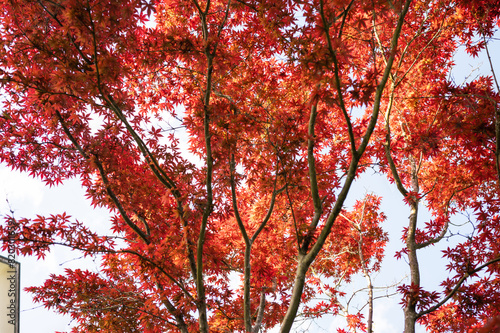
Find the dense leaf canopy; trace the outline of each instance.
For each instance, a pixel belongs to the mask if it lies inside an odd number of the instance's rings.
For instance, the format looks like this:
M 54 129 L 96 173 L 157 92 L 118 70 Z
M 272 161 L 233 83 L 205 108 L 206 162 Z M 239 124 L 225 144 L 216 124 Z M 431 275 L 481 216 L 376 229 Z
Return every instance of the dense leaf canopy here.
M 346 331 L 372 331 L 373 297 L 370 275 L 380 269 L 387 240 L 379 197 L 370 193 L 347 209 L 344 203 L 353 183 L 369 168 L 387 176 L 406 203 L 410 216 L 403 234 L 405 246 L 398 254 L 409 262 L 410 283 L 398 286 L 405 318 L 405 333 L 413 333 L 417 320 L 434 332 L 467 332 L 469 328 L 494 327 L 486 320 L 500 315 L 500 243 L 500 95 L 495 73 L 458 85 L 449 78 L 455 53 L 462 44 L 472 56 L 486 49 L 500 21 L 500 8 L 496 0 L 416 1 L 307 0 L 303 1 L 207 0 L 0 0 L 0 85 L 3 93 L 0 120 L 0 161 L 55 186 L 78 177 L 93 205 L 111 211 L 110 235 L 101 235 L 66 214 L 22 218 L 8 215 L 0 229 L 5 250 L 14 236 L 18 253 L 43 258 L 54 244 L 63 244 L 91 256 L 102 256 L 102 271 L 68 270 L 29 290 L 46 306 L 76 318 L 74 332 L 260 332 L 279 325 L 281 332 L 289 332 L 297 315 L 314 318 L 333 313 L 347 316 Z M 421 287 L 417 252 L 446 238 L 453 215 L 470 211 L 473 232 L 443 253 L 450 273 L 440 290 L 425 290 Z M 359 273 L 368 280 L 368 311 L 351 313 L 339 302 L 339 286 Z M 425 225 L 418 221 L 418 208 L 424 207 L 434 216 Z

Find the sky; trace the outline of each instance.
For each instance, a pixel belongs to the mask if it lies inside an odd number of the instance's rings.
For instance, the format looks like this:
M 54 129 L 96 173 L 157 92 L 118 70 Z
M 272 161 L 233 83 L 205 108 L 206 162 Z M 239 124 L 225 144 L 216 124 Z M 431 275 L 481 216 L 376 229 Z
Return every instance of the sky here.
M 24 174 L 9 170 L 5 165 L 0 165 L 0 216 L 12 211 L 15 217 L 33 217 L 36 213 L 41 215 L 66 212 L 82 221 L 95 230 L 105 233 L 108 229 L 108 212 L 103 209 L 92 209 L 77 180 L 69 180 L 62 186 L 50 188 L 45 187 L 43 183 Z M 402 248 L 401 230 L 407 223 L 409 213 L 394 185 L 389 184 L 381 175 L 366 173 L 355 185 L 349 196 L 347 206 L 366 193 L 373 193 L 383 196 L 382 210 L 388 217 L 385 225 L 390 241 L 386 250 L 386 258 L 380 273 L 375 276 L 374 283 L 376 287 L 383 287 L 403 281 L 410 270 L 405 262 L 394 258 L 394 252 Z M 66 268 L 80 268 L 97 269 L 98 263 L 82 258 L 80 254 L 57 246 L 42 260 L 30 257 L 17 257 L 21 264 L 21 288 L 41 285 L 51 273 L 62 274 Z M 34 304 L 29 294 L 21 292 L 20 333 L 51 333 L 57 331 L 68 331 L 72 324 L 70 318 L 52 313 L 38 304 Z M 403 332 L 403 315 L 398 296 L 390 298 L 384 297 L 375 300 L 374 332 L 393 333 Z M 434 289 L 446 274 L 444 263 L 440 258 L 440 251 L 450 244 L 445 242 L 439 246 L 430 248 L 420 252 L 422 275 L 422 283 L 425 288 Z M 453 76 L 456 82 L 463 82 L 480 74 L 489 74 L 489 65 L 484 51 L 478 59 L 471 59 L 462 52 L 457 55 Z M 320 320 L 299 325 L 295 328 L 295 332 L 335 332 L 336 328 L 346 326 L 342 317 L 327 317 Z M 490 46 L 490 52 L 496 69 L 500 74 L 500 39 L 496 39 Z M 351 286 L 346 287 L 346 291 L 357 289 L 365 285 L 361 277 Z M 419 221 L 424 222 L 428 217 L 422 209 Z M 379 295 L 394 292 L 393 288 L 380 291 Z M 424 328 L 418 328 L 417 333 L 424 333 Z

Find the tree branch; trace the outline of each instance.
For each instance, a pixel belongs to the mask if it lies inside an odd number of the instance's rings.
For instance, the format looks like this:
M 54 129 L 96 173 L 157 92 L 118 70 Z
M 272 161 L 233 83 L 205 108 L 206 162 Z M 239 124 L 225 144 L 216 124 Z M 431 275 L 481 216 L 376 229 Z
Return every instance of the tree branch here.
M 339 73 L 340 70 L 337 57 L 336 56 L 336 52 L 333 48 L 329 31 L 330 25 L 327 21 L 324 11 L 324 5 L 323 0 L 320 0 L 320 13 L 323 25 L 323 28 L 325 32 L 329 51 L 333 61 L 334 65 L 335 84 L 339 101 L 339 106 L 342 112 L 346 122 L 348 129 L 348 133 L 351 146 L 351 151 L 353 155 L 356 155 L 356 146 L 354 134 L 351 121 L 345 106 L 345 104 L 342 90 L 342 86 Z M 354 1 L 352 0 L 342 14 L 342 22 L 341 29 L 339 29 L 339 33 L 338 38 L 340 39 L 342 35 L 343 27 L 344 26 L 346 17 Z
M 297 269 L 290 304 L 283 320 L 280 333 L 289 333 L 299 307 L 305 282 L 305 276 L 310 266 L 322 248 L 327 238 L 331 231 L 333 225 L 341 210 L 354 179 L 360 158 L 365 151 L 375 127 L 378 118 L 381 100 L 384 90 L 390 74 L 392 65 L 396 56 L 398 43 L 405 17 L 409 9 L 411 0 L 406 0 L 398 19 L 397 25 L 394 31 L 391 42 L 391 51 L 389 59 L 382 78 L 378 85 L 375 93 L 374 104 L 371 118 L 362 141 L 357 151 L 353 154 L 346 179 L 335 204 L 331 211 L 319 236 L 309 252 L 305 256 L 299 252 Z
M 492 264 L 500 262 L 500 257 L 491 260 L 471 271 L 464 274 L 458 281 L 455 286 L 440 302 L 426 310 L 419 312 L 416 316 L 417 319 L 425 315 L 435 311 L 447 302 L 450 298 L 454 296 L 454 295 L 465 281 L 474 274 L 478 272 Z
M 260 298 L 260 302 L 259 304 L 257 318 L 255 324 L 251 329 L 251 333 L 259 333 L 263 319 L 266 302 L 266 297 L 265 293 L 266 291 L 266 287 L 262 287 Z
M 121 204 L 121 203 L 110 186 L 106 173 L 102 164 L 99 160 L 96 154 L 93 159 L 88 155 L 80 145 L 76 139 L 71 133 L 69 129 L 64 121 L 60 112 L 56 110 L 55 112 L 58 119 L 65 133 L 69 139 L 77 149 L 84 158 L 89 162 L 94 162 L 99 172 L 101 178 L 103 182 L 105 188 L 108 195 L 112 200 L 125 222 L 146 244 L 150 243 L 149 237 L 132 221 Z
M 400 177 L 396 166 L 391 154 L 391 136 L 390 119 L 390 115 L 392 108 L 394 100 L 394 80 L 393 82 L 390 96 L 385 116 L 386 139 L 383 145 L 386 157 L 388 161 L 390 170 L 399 191 L 406 199 L 408 193 L 403 184 Z
M 315 138 L 315 128 L 317 113 L 317 106 L 318 102 L 316 97 L 313 96 L 316 100 L 312 102 L 310 118 L 308 128 L 308 148 L 307 153 L 311 195 L 314 206 L 314 215 L 310 224 L 309 227 L 308 233 L 304 239 L 301 249 L 303 253 L 307 252 L 309 245 L 313 238 L 314 232 L 319 222 L 322 212 L 322 203 L 319 194 L 314 153 Z

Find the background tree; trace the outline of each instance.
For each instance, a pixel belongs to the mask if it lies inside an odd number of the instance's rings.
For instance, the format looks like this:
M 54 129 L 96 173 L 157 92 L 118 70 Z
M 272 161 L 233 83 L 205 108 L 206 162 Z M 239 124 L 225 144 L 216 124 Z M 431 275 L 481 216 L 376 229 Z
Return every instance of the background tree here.
M 401 287 L 407 332 L 412 332 L 419 317 L 432 328 L 443 324 L 434 318 L 443 310 L 463 313 L 459 327 L 481 326 L 494 309 L 498 298 L 469 304 L 460 299 L 492 294 L 480 286 L 496 284 L 498 252 L 492 243 L 498 228 L 499 131 L 498 94 L 490 78 L 481 78 L 464 87 L 453 86 L 447 78 L 460 39 L 473 53 L 485 47 L 500 13 L 493 1 L 454 2 L 420 1 L 312 1 L 308 2 L 208 1 L 118 1 L 112 0 L 2 1 L 0 62 L 1 82 L 5 97 L 0 123 L 0 158 L 3 163 L 42 179 L 49 187 L 78 176 L 94 206 L 108 208 L 113 215 L 110 222 L 111 235 L 100 235 L 65 214 L 28 219 L 6 216 L 6 222 L 17 227 L 16 241 L 20 254 L 42 257 L 57 243 L 82 251 L 87 256 L 102 255 L 101 274 L 76 269 L 48 279 L 43 286 L 30 288 L 38 301 L 78 320 L 73 331 L 154 332 L 261 331 L 279 324 L 283 333 L 290 331 L 302 303 L 311 317 L 340 312 L 335 281 L 360 273 L 366 276 L 379 269 L 386 237 L 380 225 L 384 219 L 376 196 L 368 196 L 349 211 L 344 206 L 352 184 L 369 166 L 378 165 L 395 183 L 412 211 L 405 237 L 412 284 Z M 456 275 L 447 280 L 443 297 L 420 289 L 417 250 L 445 238 L 451 215 L 474 208 L 477 226 L 467 242 L 445 252 Z M 425 200 L 436 217 L 423 229 L 417 229 L 418 205 Z M 465 279 L 486 267 L 490 274 L 478 283 L 464 286 Z M 360 313 L 348 322 L 353 330 L 365 327 Z M 318 305 L 314 299 L 325 292 L 332 301 Z M 4 225 L 0 230 L 6 247 L 10 230 Z M 480 44 L 471 43 L 478 34 L 485 37 Z M 452 296 L 458 301 L 441 307 Z M 242 286 L 231 283 L 241 276 Z M 189 153 L 180 148 L 188 141 Z M 371 331 L 372 318 L 365 325 Z

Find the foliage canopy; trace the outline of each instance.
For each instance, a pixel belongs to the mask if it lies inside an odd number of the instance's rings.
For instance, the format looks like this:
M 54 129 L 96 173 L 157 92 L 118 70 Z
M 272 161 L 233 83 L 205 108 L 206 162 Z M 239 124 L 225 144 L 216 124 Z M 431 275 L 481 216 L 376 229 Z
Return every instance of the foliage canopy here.
M 474 56 L 486 48 L 500 21 L 498 0 L 414 1 L 307 0 L 303 1 L 207 0 L 2 0 L 0 16 L 0 84 L 4 95 L 0 125 L 0 162 L 42 179 L 49 186 L 57 185 L 77 176 L 94 206 L 111 210 L 110 235 L 100 235 L 64 213 L 30 219 L 8 215 L 0 230 L 5 249 L 13 236 L 20 254 L 44 257 L 53 244 L 63 244 L 91 256 L 102 255 L 101 273 L 69 269 L 65 275 L 52 276 L 43 286 L 29 288 L 36 300 L 77 320 L 73 332 L 260 332 L 280 324 L 281 332 L 289 332 L 298 313 L 309 318 L 329 313 L 346 315 L 348 331 L 372 331 L 373 292 L 370 275 L 380 269 L 387 240 L 379 196 L 368 194 L 349 209 L 343 207 L 351 186 L 368 167 L 387 176 L 401 194 L 410 214 L 403 236 L 406 246 L 397 254 L 409 262 L 410 283 L 400 286 L 406 333 L 413 333 L 418 320 L 433 332 L 460 332 L 495 324 L 486 320 L 499 315 L 500 151 L 500 95 L 494 72 L 459 86 L 450 79 L 454 55 L 461 44 Z M 461 212 L 472 212 L 473 230 L 464 241 L 444 251 L 450 273 L 441 290 L 429 291 L 421 288 L 417 252 L 449 236 L 450 219 Z M 338 286 L 357 274 L 363 274 L 368 282 L 368 311 L 350 314 L 340 302 Z M 424 206 L 434 217 L 424 225 L 418 223 L 418 208 Z M 15 235 L 6 225 L 16 225 Z

